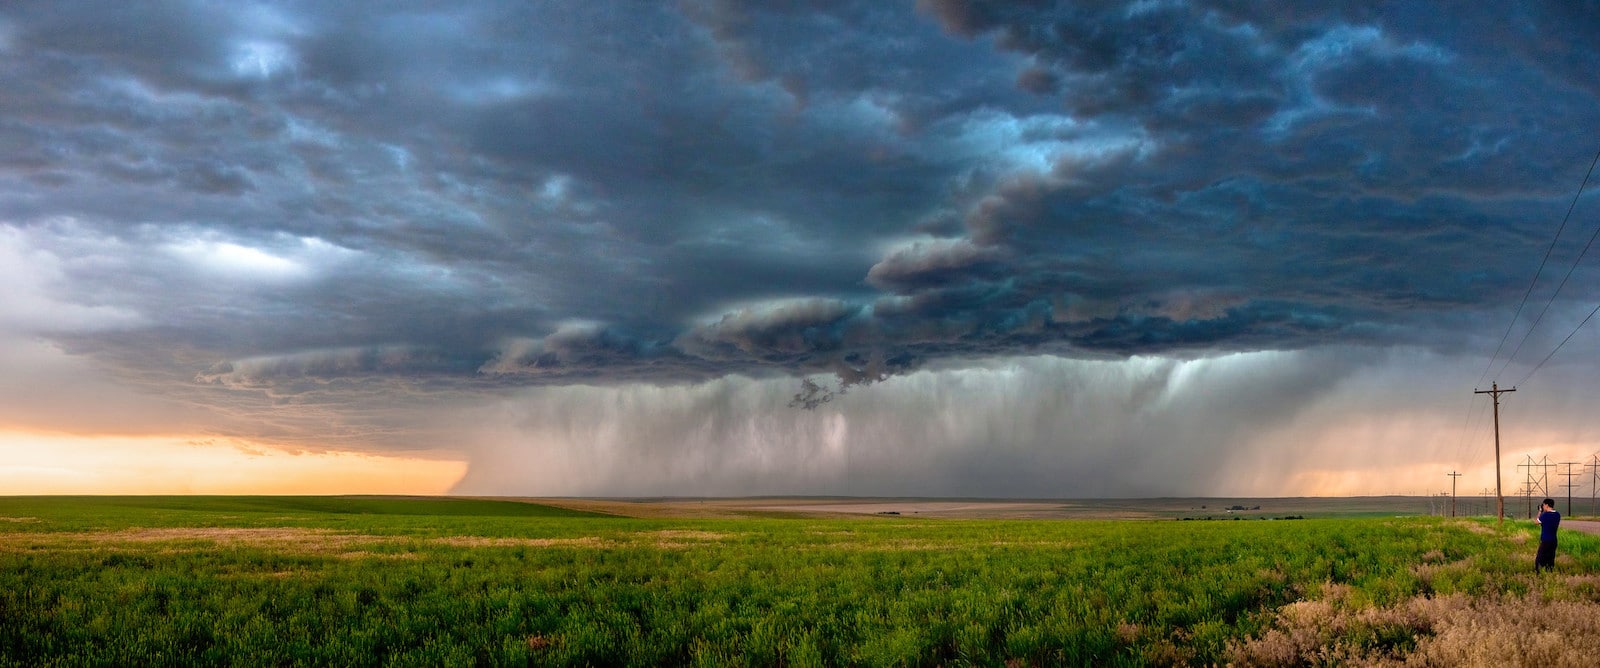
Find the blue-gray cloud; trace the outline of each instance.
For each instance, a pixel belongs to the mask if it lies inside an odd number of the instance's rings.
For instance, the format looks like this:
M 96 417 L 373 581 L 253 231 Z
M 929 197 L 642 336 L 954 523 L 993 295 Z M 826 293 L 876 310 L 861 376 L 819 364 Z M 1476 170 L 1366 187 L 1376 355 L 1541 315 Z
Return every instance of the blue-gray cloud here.
M 54 277 L 28 297 L 112 317 L 91 327 L 60 327 L 57 316 L 10 317 L 5 330 L 47 341 L 155 394 L 237 415 L 267 415 L 285 405 L 364 406 L 383 397 L 496 395 L 524 385 L 699 382 L 729 375 L 837 374 L 845 384 L 869 382 L 931 363 L 1042 353 L 1086 357 L 1299 349 L 1331 344 L 1418 345 L 1450 352 L 1482 345 L 1467 332 L 1504 319 L 1582 174 L 1600 118 L 1600 87 L 1589 69 L 1600 57 L 1600 20 L 1571 4 L 1320 3 L 1289 8 L 1230 2 L 1036 3 L 934 1 L 753 4 L 699 0 L 672 5 L 454 3 L 440 6 L 345 3 L 10 3 L 0 13 L 0 220 L 17 253 L 50 261 Z

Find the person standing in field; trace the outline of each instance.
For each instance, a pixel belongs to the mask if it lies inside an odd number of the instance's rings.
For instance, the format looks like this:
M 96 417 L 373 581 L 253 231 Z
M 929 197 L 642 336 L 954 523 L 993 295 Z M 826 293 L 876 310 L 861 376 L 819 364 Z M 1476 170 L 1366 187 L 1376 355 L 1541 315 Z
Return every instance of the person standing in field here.
M 1540 544 L 1536 555 L 1535 566 L 1536 572 L 1546 569 L 1553 570 L 1555 554 L 1557 543 L 1557 532 L 1561 518 L 1560 514 L 1554 509 L 1554 500 L 1547 498 L 1541 503 L 1541 511 L 1534 521 L 1541 526 L 1541 533 Z

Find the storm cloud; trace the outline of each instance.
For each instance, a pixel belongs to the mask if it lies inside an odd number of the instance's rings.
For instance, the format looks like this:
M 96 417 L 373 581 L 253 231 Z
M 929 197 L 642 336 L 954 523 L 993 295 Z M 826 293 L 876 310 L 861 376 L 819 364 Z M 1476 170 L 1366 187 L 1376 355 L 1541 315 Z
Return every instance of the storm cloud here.
M 1100 364 L 1169 367 L 1232 359 L 1291 360 L 1350 374 L 1397 350 L 1482 365 L 1571 201 L 1600 129 L 1600 14 L 1573 4 L 1320 3 L 1284 8 L 1232 2 L 1028 3 L 959 1 L 750 3 L 692 0 L 679 3 L 201 3 L 16 2 L 0 12 L 0 341 L 17 388 L 59 380 L 61 400 L 30 399 L 0 415 L 11 425 L 63 429 L 60 404 L 81 388 L 112 388 L 104 424 L 142 413 L 196 429 L 306 448 L 397 450 L 438 446 L 447 416 L 502 406 L 496 434 L 589 416 L 543 446 L 608 462 L 569 492 L 682 491 L 693 478 L 763 480 L 731 463 L 647 481 L 619 471 L 672 450 L 632 452 L 662 429 L 716 459 L 752 442 L 792 444 L 764 471 L 813 470 L 812 483 L 719 486 L 730 493 L 840 489 L 823 447 L 839 419 L 850 431 L 924 428 L 917 415 L 950 409 L 927 378 L 963 378 L 1057 394 Z M 989 444 L 1020 472 L 1068 429 L 1056 423 L 1006 433 L 949 427 L 903 443 Z M 1222 452 L 1299 414 L 1323 395 L 1282 390 L 1283 406 L 1226 405 L 1246 431 L 1212 430 L 1191 452 Z M 1527 369 L 1594 301 L 1595 270 L 1582 265 L 1513 370 Z M 1085 411 L 1166 425 L 1134 436 L 1081 436 L 1101 446 L 1164 451 L 1190 412 L 1122 404 Z M 1598 213 L 1586 195 L 1552 254 L 1552 267 L 1573 261 Z M 764 416 L 769 426 L 661 427 L 673 410 Z M 850 391 L 817 413 L 785 408 L 801 376 Z M 912 484 L 876 478 L 884 491 L 980 493 L 929 472 Z M 481 491 L 524 489 L 477 466 L 462 485 Z M 1262 376 L 1296 378 L 1299 363 L 1259 363 Z M 614 415 L 584 407 L 622 401 L 657 407 Z M 1018 359 L 1032 366 L 1008 377 L 993 370 Z M 1126 480 L 1099 491 L 1152 491 Z M 1188 491 L 1231 482 L 1199 477 Z M 474 461 L 498 461 L 478 444 Z

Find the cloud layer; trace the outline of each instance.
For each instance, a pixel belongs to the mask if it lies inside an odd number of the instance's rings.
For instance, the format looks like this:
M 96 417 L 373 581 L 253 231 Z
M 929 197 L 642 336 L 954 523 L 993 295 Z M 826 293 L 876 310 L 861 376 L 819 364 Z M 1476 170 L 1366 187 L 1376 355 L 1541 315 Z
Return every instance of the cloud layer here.
M 1322 3 L 1290 9 L 1229 2 L 1040 3 L 831 1 L 772 5 L 697 0 L 653 5 L 455 3 L 431 8 L 358 3 L 10 3 L 0 15 L 0 276 L 7 284 L 0 327 L 10 354 L 39 345 L 125 388 L 226 433 L 335 447 L 429 448 L 431 416 L 547 387 L 596 386 L 595 392 L 711 392 L 724 384 L 827 373 L 845 387 L 929 369 L 987 368 L 1006 359 L 1189 360 L 1237 353 L 1405 348 L 1456 356 L 1487 352 L 1567 206 L 1600 126 L 1600 16 L 1566 2 L 1534 6 Z M 1561 314 L 1584 310 L 1590 296 L 1575 290 L 1556 303 Z M 1565 236 L 1552 266 L 1573 259 L 1585 235 Z M 911 403 L 879 406 L 890 421 L 928 408 Z M 1574 228 L 1592 226 L 1594 201 L 1582 199 Z M 820 437 L 822 426 L 794 424 L 794 434 Z M 15 370 L 44 378 L 44 363 Z

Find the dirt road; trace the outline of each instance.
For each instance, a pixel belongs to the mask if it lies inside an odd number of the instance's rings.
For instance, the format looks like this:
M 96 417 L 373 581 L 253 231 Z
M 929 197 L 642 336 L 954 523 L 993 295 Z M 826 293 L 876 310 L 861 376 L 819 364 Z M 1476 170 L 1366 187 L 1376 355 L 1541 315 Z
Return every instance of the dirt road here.
M 1563 520 L 1560 524 L 1560 529 L 1567 530 L 1567 529 L 1579 531 L 1586 533 L 1600 535 L 1600 521 L 1586 520 Z

